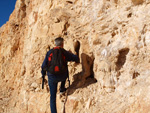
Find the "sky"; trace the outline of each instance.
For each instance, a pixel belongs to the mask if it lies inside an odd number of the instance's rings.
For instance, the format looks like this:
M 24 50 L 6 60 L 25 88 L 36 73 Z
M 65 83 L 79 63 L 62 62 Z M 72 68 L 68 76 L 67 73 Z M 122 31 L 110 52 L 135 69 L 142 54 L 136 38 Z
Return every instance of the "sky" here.
M 15 4 L 17 0 L 0 0 L 0 27 L 8 21 L 9 19 L 10 14 L 12 13 L 15 8 Z

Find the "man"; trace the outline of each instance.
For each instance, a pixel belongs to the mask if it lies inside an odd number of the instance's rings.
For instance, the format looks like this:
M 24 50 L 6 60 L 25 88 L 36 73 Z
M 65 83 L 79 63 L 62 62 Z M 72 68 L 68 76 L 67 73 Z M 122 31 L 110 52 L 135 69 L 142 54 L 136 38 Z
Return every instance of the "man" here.
M 59 37 L 55 39 L 55 43 L 56 47 L 55 47 L 49 51 L 47 53 L 42 65 L 42 72 L 41 70 L 42 76 L 45 76 L 47 71 L 48 78 L 48 82 L 50 90 L 50 103 L 51 113 L 57 113 L 56 104 L 56 99 L 57 87 L 59 81 L 60 83 L 61 81 L 60 92 L 65 92 L 66 90 L 65 86 L 65 82 L 68 76 L 69 76 L 67 62 L 70 61 L 74 61 L 78 63 L 79 61 L 79 51 L 80 45 L 78 41 L 78 48 L 77 46 L 75 50 L 77 54 L 77 55 L 72 54 L 71 52 L 67 51 L 64 49 L 63 48 L 64 43 L 64 39 L 60 37 Z M 62 72 L 64 73 L 59 74 L 55 74 L 51 72 L 46 69 L 44 69 L 48 67 L 49 60 L 51 60 L 50 56 L 53 56 L 49 54 L 53 53 L 54 49 L 60 49 L 61 47 L 62 51 L 62 52 L 65 58 L 66 62 L 65 67 L 66 65 L 66 71 Z M 56 68 L 56 71 L 59 70 L 57 66 Z

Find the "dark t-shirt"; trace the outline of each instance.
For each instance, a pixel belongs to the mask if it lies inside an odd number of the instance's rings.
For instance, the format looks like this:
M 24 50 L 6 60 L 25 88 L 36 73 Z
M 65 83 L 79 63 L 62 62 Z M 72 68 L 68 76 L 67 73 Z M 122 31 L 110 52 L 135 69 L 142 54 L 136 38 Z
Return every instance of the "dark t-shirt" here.
M 48 72 L 47 73 L 49 79 L 54 80 L 60 81 L 64 81 L 69 75 L 68 71 L 67 72 L 62 74 L 63 75 L 54 75 Z M 78 56 L 71 53 L 72 52 L 66 51 L 64 48 L 63 54 L 65 55 L 66 59 L 67 62 L 71 61 L 75 61 L 78 62 L 79 61 L 79 57 Z M 46 75 L 46 72 L 45 67 L 47 67 L 48 62 L 48 58 L 51 52 L 52 52 L 52 48 L 50 51 L 48 51 L 43 62 L 42 67 L 41 65 L 42 70 L 41 71 L 42 75 Z M 67 68 L 68 69 L 68 65 Z

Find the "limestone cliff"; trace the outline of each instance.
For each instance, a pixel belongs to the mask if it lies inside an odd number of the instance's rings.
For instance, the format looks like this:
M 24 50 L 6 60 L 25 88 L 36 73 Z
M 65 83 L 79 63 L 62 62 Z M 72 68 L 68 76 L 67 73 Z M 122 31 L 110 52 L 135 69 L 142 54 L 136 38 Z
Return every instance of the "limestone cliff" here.
M 0 113 L 50 113 L 49 102 L 49 91 L 47 83 L 44 90 L 41 89 L 41 65 L 45 56 L 47 47 L 54 47 L 54 39 L 58 36 L 62 36 L 65 40 L 65 49 L 70 50 L 74 53 L 73 42 L 78 39 L 81 43 L 80 56 L 81 64 L 69 63 L 69 69 L 71 82 L 71 86 L 68 90 L 68 97 L 66 103 L 61 102 L 59 98 L 59 92 L 57 99 L 57 105 L 59 113 L 65 108 L 66 113 L 150 113 L 150 34 L 150 0 L 17 0 L 15 9 L 11 15 L 8 22 L 0 28 Z

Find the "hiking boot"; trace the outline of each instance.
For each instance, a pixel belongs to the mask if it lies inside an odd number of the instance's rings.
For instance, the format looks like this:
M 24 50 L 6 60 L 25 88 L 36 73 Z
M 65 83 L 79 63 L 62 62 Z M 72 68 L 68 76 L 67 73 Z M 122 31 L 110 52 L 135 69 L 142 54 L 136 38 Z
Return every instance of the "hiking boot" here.
M 64 88 L 62 89 L 60 89 L 60 93 L 59 97 L 60 95 L 60 100 L 63 102 L 66 95 L 66 90 L 68 89 Z
M 66 92 L 67 88 L 63 88 L 61 89 L 60 87 L 60 94 L 62 94 Z

